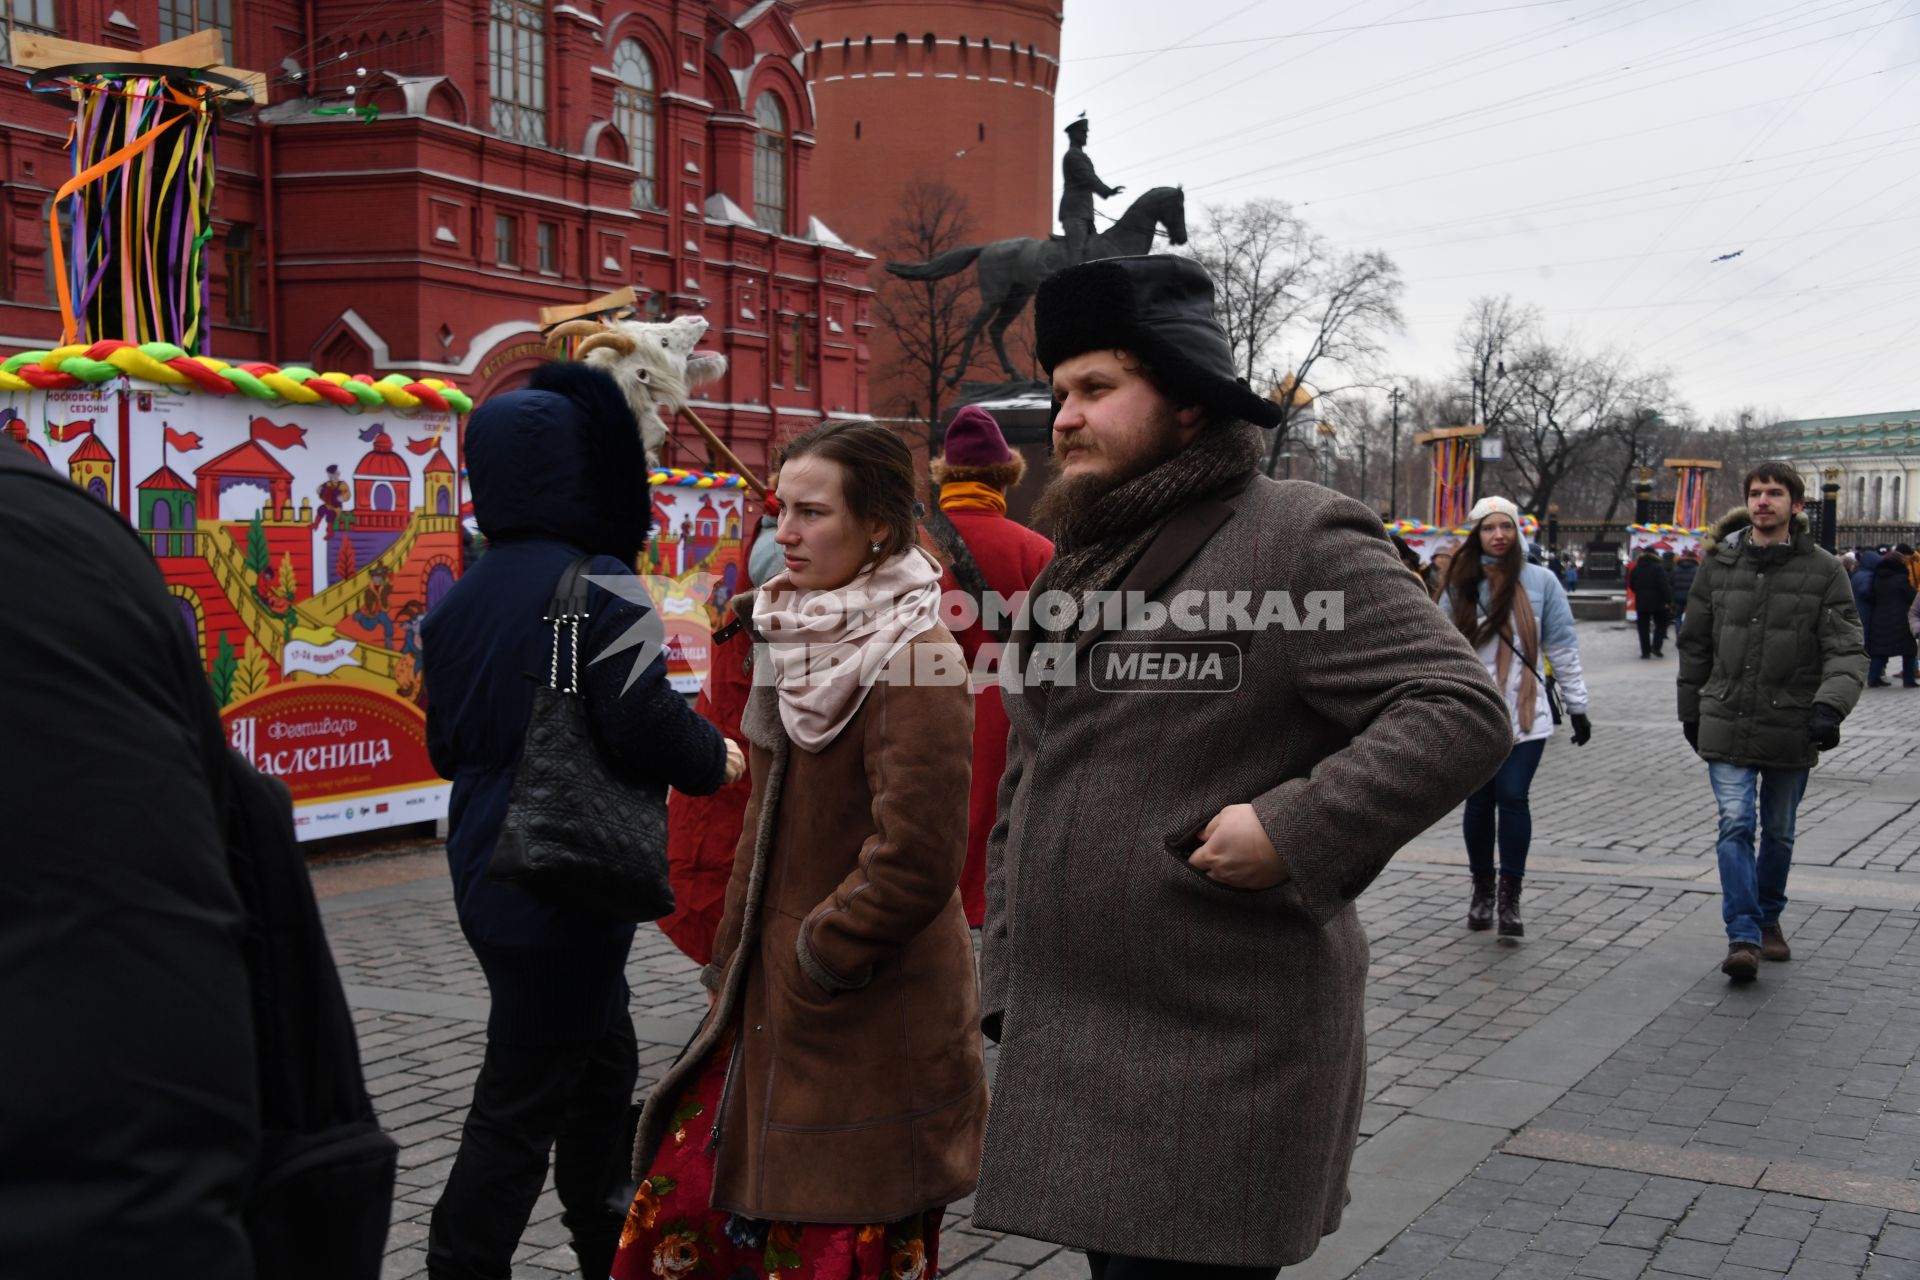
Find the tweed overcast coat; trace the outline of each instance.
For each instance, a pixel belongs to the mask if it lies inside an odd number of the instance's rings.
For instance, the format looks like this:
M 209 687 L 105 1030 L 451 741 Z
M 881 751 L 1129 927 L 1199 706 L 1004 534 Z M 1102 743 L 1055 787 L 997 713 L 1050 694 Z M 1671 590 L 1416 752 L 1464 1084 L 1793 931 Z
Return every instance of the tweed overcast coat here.
M 1343 630 L 1266 630 L 1251 635 L 1241 685 L 1234 693 L 1099 693 L 1081 672 L 1075 686 L 1009 692 L 1009 759 L 989 854 L 989 907 L 983 965 L 983 1018 L 1002 1043 L 975 1216 L 979 1226 L 1109 1252 L 1221 1265 L 1276 1266 L 1303 1260 L 1340 1221 L 1364 1094 L 1366 939 L 1352 903 L 1401 846 L 1488 779 L 1509 753 L 1512 735 L 1507 707 L 1466 642 L 1436 611 L 1364 506 L 1312 484 L 1254 479 L 1177 511 L 1120 585 L 1165 602 L 1182 590 L 1238 592 L 1343 593 Z M 1235 803 L 1252 803 L 1292 879 L 1268 891 L 1240 892 L 1208 879 L 1170 851 L 1167 842 Z M 1082 658 L 1102 659 L 1095 642 L 1140 635 L 1082 636 Z

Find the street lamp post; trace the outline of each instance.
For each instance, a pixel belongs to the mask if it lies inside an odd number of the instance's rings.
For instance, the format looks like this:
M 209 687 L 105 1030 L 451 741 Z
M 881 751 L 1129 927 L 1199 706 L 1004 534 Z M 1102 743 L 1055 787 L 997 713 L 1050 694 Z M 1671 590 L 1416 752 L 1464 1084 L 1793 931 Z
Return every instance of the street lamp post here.
M 1401 455 L 1399 447 L 1400 405 L 1405 393 L 1402 388 L 1394 387 L 1390 394 L 1392 417 L 1392 437 L 1389 504 L 1392 511 L 1397 515 L 1400 509 L 1399 486 L 1401 463 Z

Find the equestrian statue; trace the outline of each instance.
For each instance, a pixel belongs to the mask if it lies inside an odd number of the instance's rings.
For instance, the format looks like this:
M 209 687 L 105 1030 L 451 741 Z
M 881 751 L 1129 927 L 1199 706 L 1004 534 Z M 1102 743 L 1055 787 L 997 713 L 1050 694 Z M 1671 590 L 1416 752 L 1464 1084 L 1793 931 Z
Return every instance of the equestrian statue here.
M 1071 146 L 1063 164 L 1065 188 L 1059 210 L 1068 235 L 1041 240 L 1020 237 L 956 248 L 921 263 L 885 263 L 888 272 L 914 282 L 946 279 L 975 264 L 981 303 L 966 332 L 957 370 L 947 381 L 956 386 L 970 365 L 975 343 L 984 328 L 988 332 L 1001 365 L 1010 381 L 1020 378 L 1005 349 L 1004 335 L 1046 278 L 1068 266 L 1093 259 L 1146 254 L 1152 250 L 1156 229 L 1164 227 L 1171 245 L 1187 243 L 1184 194 L 1180 187 L 1156 187 L 1141 195 L 1105 233 L 1092 233 L 1092 197 L 1121 194 L 1123 187 L 1107 187 L 1099 179 L 1083 149 L 1088 124 L 1083 116 L 1066 127 Z

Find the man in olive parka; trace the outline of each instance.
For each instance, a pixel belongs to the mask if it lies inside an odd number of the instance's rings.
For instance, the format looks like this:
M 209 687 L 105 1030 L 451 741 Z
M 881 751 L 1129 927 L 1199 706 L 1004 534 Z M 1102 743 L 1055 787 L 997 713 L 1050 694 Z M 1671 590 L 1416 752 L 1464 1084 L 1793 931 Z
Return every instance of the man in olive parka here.
M 1754 468 L 1743 481 L 1748 506 L 1730 513 L 1715 527 L 1690 592 L 1679 640 L 1678 711 L 1689 743 L 1707 761 L 1719 812 L 1718 861 L 1730 950 L 1721 970 L 1737 982 L 1754 978 L 1761 960 L 1786 961 L 1792 956 L 1779 923 L 1790 865 L 1797 808 L 1818 753 L 1838 746 L 1840 725 L 1861 694 L 1868 664 L 1848 575 L 1835 557 L 1816 544 L 1803 513 L 1805 483 L 1789 464 L 1770 461 Z

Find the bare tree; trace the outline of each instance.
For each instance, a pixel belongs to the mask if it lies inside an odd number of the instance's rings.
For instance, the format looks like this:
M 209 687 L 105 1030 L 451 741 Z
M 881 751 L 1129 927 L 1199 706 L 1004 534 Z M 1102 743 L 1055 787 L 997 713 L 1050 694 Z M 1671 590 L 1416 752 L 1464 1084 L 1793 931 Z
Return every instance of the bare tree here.
M 1312 299 L 1297 320 L 1305 336 L 1304 351 L 1292 366 L 1293 386 L 1313 385 L 1320 395 L 1335 395 L 1365 384 L 1366 371 L 1382 354 L 1384 337 L 1404 324 L 1397 300 L 1404 287 L 1394 262 L 1381 251 L 1327 256 L 1309 275 L 1313 283 Z M 1295 395 L 1282 396 L 1282 415 L 1264 469 L 1269 476 L 1295 432 L 1297 421 L 1305 407 Z M 1330 371 L 1349 380 L 1333 387 L 1320 385 Z
M 1227 333 L 1236 369 L 1252 383 L 1268 370 L 1274 348 L 1288 327 L 1298 322 L 1313 300 L 1317 272 L 1324 264 L 1327 248 L 1285 201 L 1265 197 L 1239 205 L 1208 205 L 1200 229 L 1190 242 L 1190 254 L 1206 268 L 1215 282 L 1217 313 Z
M 1537 307 L 1518 304 L 1510 295 L 1483 296 L 1474 300 L 1456 338 L 1459 378 L 1469 403 L 1463 424 L 1480 424 L 1495 432 L 1503 428 L 1520 392 L 1518 383 L 1507 381 L 1507 364 L 1524 353 L 1542 347 L 1542 314 Z
M 889 389 L 886 409 L 894 418 L 922 421 L 930 455 L 935 449 L 947 379 L 965 371 L 960 364 L 966 330 L 977 305 L 971 272 L 939 280 L 911 281 L 875 272 L 878 287 L 874 311 L 875 327 L 890 338 L 895 355 L 880 371 L 876 383 Z M 975 227 L 965 194 L 944 183 L 917 176 L 903 190 L 898 209 L 876 247 L 881 260 L 924 262 L 970 241 Z

